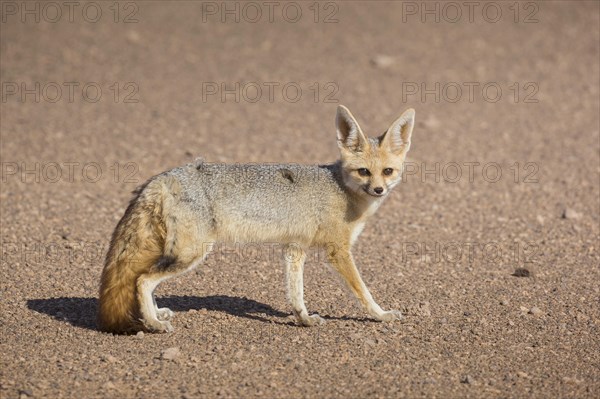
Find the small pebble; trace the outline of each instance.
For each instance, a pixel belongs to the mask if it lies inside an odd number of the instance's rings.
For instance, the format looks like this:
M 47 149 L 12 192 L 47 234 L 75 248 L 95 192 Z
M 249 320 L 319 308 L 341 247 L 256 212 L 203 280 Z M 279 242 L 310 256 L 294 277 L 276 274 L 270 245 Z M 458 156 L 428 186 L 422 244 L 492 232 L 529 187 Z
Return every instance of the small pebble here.
M 542 310 L 535 306 L 531 308 L 528 313 L 533 315 L 538 316 L 542 314 L 543 313 Z
M 103 355 L 101 358 L 101 360 L 107 363 L 113 363 L 117 362 L 117 358 L 111 355 Z
M 562 379 L 564 383 L 569 384 L 580 384 L 584 381 L 583 380 L 572 377 L 563 377 Z
M 528 269 L 524 268 L 516 268 L 512 275 L 512 276 L 519 277 L 530 277 L 530 272 Z
M 420 315 L 425 317 L 429 317 L 431 316 L 431 312 L 430 303 L 426 301 L 422 302 L 420 302 L 418 306 Z
M 581 216 L 581 214 L 570 208 L 566 208 L 563 210 L 562 217 L 564 219 L 579 219 Z
M 128 32 L 127 32 L 126 36 L 128 40 L 132 43 L 139 43 L 141 40 L 141 35 L 136 31 L 132 30 Z
M 475 381 L 473 377 L 469 375 L 467 375 L 462 378 L 461 378 L 460 382 L 465 384 L 469 384 L 471 385 L 475 383 Z
M 395 59 L 393 57 L 386 55 L 378 55 L 371 59 L 371 64 L 375 66 L 376 67 L 384 69 L 389 67 L 395 63 Z
M 180 356 L 180 352 L 179 348 L 175 347 L 171 347 L 171 348 L 166 349 L 161 352 L 161 359 L 166 360 L 175 360 Z
M 442 122 L 432 114 L 427 115 L 429 116 L 421 123 L 427 128 L 432 129 L 436 129 L 442 126 Z

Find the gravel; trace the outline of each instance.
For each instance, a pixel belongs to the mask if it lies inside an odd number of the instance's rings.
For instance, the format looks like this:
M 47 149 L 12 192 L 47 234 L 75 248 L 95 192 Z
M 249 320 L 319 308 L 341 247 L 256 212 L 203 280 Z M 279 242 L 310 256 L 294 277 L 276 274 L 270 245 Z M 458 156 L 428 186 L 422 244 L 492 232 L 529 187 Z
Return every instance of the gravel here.
M 10 95 L 0 103 L 0 242 L 0 398 L 65 398 L 411 398 L 600 397 L 599 346 L 600 210 L 598 2 L 539 2 L 538 23 L 514 22 L 513 2 L 496 2 L 502 9 L 502 20 L 492 24 L 481 17 L 481 4 L 471 24 L 465 7 L 460 22 L 421 20 L 419 11 L 403 23 L 403 2 L 338 2 L 337 23 L 315 23 L 312 2 L 300 2 L 303 20 L 290 24 L 275 13 L 276 20 L 255 22 L 221 23 L 219 13 L 203 23 L 202 2 L 135 1 L 137 23 L 122 23 L 133 10 L 122 1 L 116 23 L 113 2 L 99 2 L 103 18 L 95 23 L 81 19 L 81 5 L 70 23 L 66 7 L 58 23 L 11 15 L 0 25 L 0 77 L 5 95 L 10 81 L 29 90 L 41 83 L 40 102 L 34 94 Z M 335 160 L 338 152 L 333 124 L 337 101 L 351 108 L 366 134 L 378 135 L 406 108 L 415 107 L 417 120 L 405 176 L 357 240 L 353 253 L 365 282 L 382 308 L 403 310 L 404 319 L 382 324 L 368 317 L 315 250 L 305 266 L 305 298 L 310 312 L 318 312 L 328 322 L 317 328 L 299 328 L 294 322 L 284 288 L 285 275 L 275 246 L 226 246 L 214 251 L 198 269 L 157 287 L 157 305 L 173 309 L 173 334 L 110 335 L 96 330 L 98 280 L 109 239 L 136 186 L 151 176 L 201 156 L 211 162 L 269 162 L 322 163 Z M 236 84 L 275 82 L 272 102 L 264 84 L 260 101 L 251 102 L 252 86 L 221 98 L 221 83 L 230 91 Z M 103 89 L 97 103 L 83 98 L 84 85 L 93 96 L 94 82 Z M 53 81 L 63 88 L 59 102 L 46 101 L 55 88 Z M 492 98 L 496 83 L 503 95 L 496 103 L 481 94 L 487 83 L 486 94 Z M 334 9 L 320 2 L 320 21 Z M 302 88 L 302 97 L 293 103 L 294 82 Z M 449 102 L 456 86 L 462 87 L 462 98 Z M 70 102 L 67 82 L 79 83 Z M 519 2 L 521 20 L 533 10 Z M 510 275 L 521 268 L 531 273 L 521 279 Z M 206 96 L 206 85 L 214 83 L 218 93 Z M 58 163 L 63 173 L 57 181 L 52 177 Z M 463 175 L 451 183 L 457 163 Z M 478 83 L 469 102 L 469 81 Z

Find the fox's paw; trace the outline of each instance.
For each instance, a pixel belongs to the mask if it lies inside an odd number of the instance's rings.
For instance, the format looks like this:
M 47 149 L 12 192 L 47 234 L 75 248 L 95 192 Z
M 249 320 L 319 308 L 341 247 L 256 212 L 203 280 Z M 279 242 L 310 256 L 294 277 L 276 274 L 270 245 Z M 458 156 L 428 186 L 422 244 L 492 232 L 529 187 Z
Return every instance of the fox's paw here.
M 381 314 L 375 317 L 377 320 L 386 322 L 389 321 L 397 320 L 401 320 L 403 317 L 402 313 L 398 310 L 392 310 L 388 311 L 385 311 Z
M 169 320 L 174 316 L 174 312 L 172 311 L 168 308 L 164 307 L 165 308 L 158 308 L 157 311 L 157 318 L 162 321 L 167 321 Z
M 150 322 L 146 321 L 143 321 L 144 325 L 149 332 L 162 333 L 169 333 L 174 331 L 173 327 L 169 321 L 163 321 L 158 320 Z
M 325 324 L 325 319 L 324 319 L 317 314 L 313 314 L 313 315 L 303 317 L 299 320 L 300 324 L 307 327 L 321 325 Z
M 170 322 L 168 321 L 160 321 L 160 326 L 154 330 L 155 332 L 164 333 L 169 333 L 174 331 L 174 329 Z

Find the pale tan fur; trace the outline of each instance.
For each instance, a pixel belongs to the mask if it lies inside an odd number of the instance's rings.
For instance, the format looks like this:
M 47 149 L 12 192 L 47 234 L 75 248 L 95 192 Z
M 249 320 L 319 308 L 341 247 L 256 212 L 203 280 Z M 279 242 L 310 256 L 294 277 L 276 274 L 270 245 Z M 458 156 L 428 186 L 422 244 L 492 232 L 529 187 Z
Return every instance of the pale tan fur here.
M 312 246 L 325 248 L 330 262 L 368 313 L 377 320 L 388 321 L 402 317 L 398 311 L 384 311 L 374 300 L 361 278 L 351 253 L 351 248 L 369 217 L 375 213 L 391 189 L 399 183 L 404 159 L 409 148 L 414 121 L 414 110 L 407 110 L 381 137 L 368 139 L 350 112 L 341 105 L 335 119 L 341 158 L 336 164 L 315 166 L 283 165 L 257 165 L 248 176 L 248 166 L 216 165 L 199 162 L 168 171 L 151 179 L 139 189 L 113 234 L 101 280 L 98 321 L 101 330 L 119 333 L 127 333 L 140 330 L 166 332 L 174 330 L 169 321 L 173 314 L 168 308 L 157 309 L 152 292 L 162 281 L 190 270 L 197 266 L 210 251 L 214 242 L 279 242 L 285 246 L 285 259 L 289 301 L 299 323 L 308 326 L 324 322 L 319 316 L 309 314 L 303 300 L 303 272 L 307 249 Z

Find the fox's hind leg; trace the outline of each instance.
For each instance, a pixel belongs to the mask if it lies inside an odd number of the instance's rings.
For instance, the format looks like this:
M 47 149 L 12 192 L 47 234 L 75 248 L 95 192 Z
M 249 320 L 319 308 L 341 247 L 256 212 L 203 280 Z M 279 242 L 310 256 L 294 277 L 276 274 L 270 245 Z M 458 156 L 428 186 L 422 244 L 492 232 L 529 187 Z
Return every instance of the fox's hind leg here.
M 141 320 L 145 328 L 150 331 L 159 332 L 169 332 L 173 331 L 173 328 L 169 322 L 158 318 L 157 310 L 153 295 L 155 288 L 167 277 L 148 273 L 139 277 L 137 281 L 137 294 L 140 311 Z
M 303 299 L 303 272 L 306 255 L 305 251 L 297 245 L 287 245 L 284 251 L 284 260 L 286 265 L 287 288 L 289 300 L 292 306 L 293 312 L 298 322 L 302 325 L 307 326 L 311 326 L 324 323 L 324 321 L 318 314 L 309 315 Z
M 150 272 L 139 277 L 137 282 L 138 292 L 138 298 L 143 325 L 150 331 L 159 332 L 170 332 L 174 330 L 169 320 L 174 314 L 169 308 L 158 308 L 155 301 L 153 293 L 156 288 L 160 283 L 176 276 L 192 270 L 200 263 L 210 251 L 213 242 L 205 242 L 203 243 L 195 243 L 184 249 L 178 252 L 174 250 L 173 255 L 165 255 L 154 265 Z

